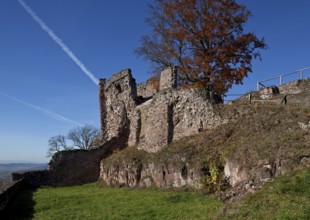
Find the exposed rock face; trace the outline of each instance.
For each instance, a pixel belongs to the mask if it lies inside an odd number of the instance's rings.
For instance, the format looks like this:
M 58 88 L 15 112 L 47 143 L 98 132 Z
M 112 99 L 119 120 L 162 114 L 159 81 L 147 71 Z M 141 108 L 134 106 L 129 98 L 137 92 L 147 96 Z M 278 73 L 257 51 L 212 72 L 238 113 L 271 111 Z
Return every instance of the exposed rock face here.
M 196 188 L 200 188 L 202 185 L 202 180 L 206 175 L 210 175 L 208 166 L 207 168 L 208 161 L 198 161 L 198 158 L 201 157 L 199 150 L 195 148 L 176 153 L 166 158 L 161 152 L 154 154 L 139 150 L 133 147 L 129 147 L 123 151 L 117 153 L 112 156 L 101 161 L 100 168 L 100 173 L 99 182 L 109 185 L 114 185 L 134 187 L 148 187 L 153 186 L 165 188 L 188 186 Z
M 284 84 L 280 86 L 279 85 L 279 90 L 281 94 L 297 94 L 302 92 L 303 91 L 300 87 L 299 85 L 301 84 L 302 80 L 298 80 L 294 81 Z
M 260 95 L 260 98 L 265 99 L 270 99 L 273 95 L 278 94 L 279 94 L 279 88 L 275 86 L 271 86 L 271 87 L 264 88 L 259 91 Z
M 291 159 L 283 158 L 283 155 L 281 155 L 281 149 L 280 148 L 278 152 L 274 155 L 270 158 L 262 159 L 252 163 L 250 166 L 248 161 L 247 163 L 245 157 L 251 157 L 251 155 L 244 155 L 245 159 L 237 159 L 232 157 L 226 159 L 224 171 L 226 177 L 229 181 L 230 185 L 234 187 L 238 185 L 255 184 L 260 184 L 265 182 L 269 180 L 274 177 L 282 175 L 293 170 L 301 164 L 302 164 L 302 160 L 299 161 Z
M 264 88 L 259 91 L 260 97 L 260 98 L 265 99 L 269 99 L 273 97 L 274 95 L 281 94 L 285 95 L 290 94 L 290 95 L 299 94 L 305 91 L 309 90 L 309 88 L 302 88 L 304 87 L 300 85 L 302 85 L 304 81 L 302 80 L 295 80 L 297 81 L 293 81 L 286 84 L 280 85 L 279 87 L 275 86 L 272 86 Z M 307 83 L 304 84 L 307 85 Z
M 122 185 L 132 187 L 149 187 L 154 186 L 164 188 L 169 188 L 174 187 L 178 188 L 186 185 L 187 186 L 198 188 L 201 186 L 201 181 L 203 174 L 199 168 L 194 168 L 187 170 L 186 166 L 178 168 L 173 164 L 169 164 L 165 165 L 157 166 L 153 163 L 144 164 L 140 166 L 136 166 L 133 164 L 123 164 L 120 166 L 105 167 L 104 160 L 101 165 L 99 181 L 108 185 Z

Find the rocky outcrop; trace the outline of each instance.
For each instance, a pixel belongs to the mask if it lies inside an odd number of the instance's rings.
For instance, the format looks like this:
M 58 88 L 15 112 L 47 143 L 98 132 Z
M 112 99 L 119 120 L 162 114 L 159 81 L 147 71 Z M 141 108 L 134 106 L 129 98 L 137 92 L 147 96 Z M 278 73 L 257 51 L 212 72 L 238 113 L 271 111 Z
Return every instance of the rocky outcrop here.
M 186 166 L 180 168 L 176 168 L 173 164 L 164 164 L 157 167 L 154 163 L 142 164 L 139 166 L 132 164 L 122 164 L 121 166 L 111 167 L 106 167 L 102 161 L 99 181 L 105 184 L 110 185 L 116 185 L 132 187 L 149 187 L 154 186 L 162 188 L 172 188 L 170 187 L 178 188 L 183 186 L 187 186 L 197 188 L 201 188 L 201 181 L 203 174 L 199 168 L 193 168 L 188 170 Z
M 286 172 L 291 171 L 292 165 L 289 161 L 282 161 L 278 158 L 275 162 L 268 159 L 263 160 L 259 160 L 253 167 L 248 167 L 244 164 L 240 163 L 240 161 L 236 161 L 229 159 L 227 159 L 224 170 L 226 178 L 229 179 L 230 185 L 234 187 L 243 184 L 243 185 L 250 184 L 259 184 L 265 182 L 269 180 L 273 177 L 285 174 Z
M 309 80 L 297 80 L 278 86 L 272 86 L 260 89 L 259 92 L 260 98 L 263 99 L 270 99 L 277 95 L 281 94 L 284 95 L 294 95 L 299 94 L 306 91 L 309 91 L 309 83 L 306 82 Z
M 271 86 L 271 87 L 264 88 L 259 91 L 260 97 L 262 99 L 269 99 L 274 96 L 274 95 L 279 94 L 279 88 L 275 86 Z
M 284 84 L 280 86 L 279 87 L 279 92 L 282 94 L 298 94 L 302 92 L 303 91 L 305 91 L 299 86 L 301 85 L 303 81 L 301 80 L 297 80 L 295 81 L 294 81 Z
M 203 159 L 197 159 L 201 156 L 199 151 L 196 147 L 177 152 L 172 155 L 166 152 L 159 152 L 155 154 L 150 153 L 130 147 L 112 156 L 101 161 L 99 182 L 108 185 L 112 185 L 134 187 L 149 187 L 153 186 L 163 188 L 177 188 L 185 186 L 196 188 L 202 188 L 204 178 L 210 176 L 210 161 Z M 216 174 L 219 179 L 223 172 L 223 167 L 219 167 Z M 211 158 L 216 159 L 217 157 Z

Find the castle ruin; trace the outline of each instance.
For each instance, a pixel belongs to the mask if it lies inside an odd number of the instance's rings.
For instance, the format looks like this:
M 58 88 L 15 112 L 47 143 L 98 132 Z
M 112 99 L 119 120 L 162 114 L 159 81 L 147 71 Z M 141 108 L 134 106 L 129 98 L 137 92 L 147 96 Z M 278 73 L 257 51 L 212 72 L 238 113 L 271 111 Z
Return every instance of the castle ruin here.
M 78 185 L 97 181 L 106 182 L 115 177 L 115 172 L 110 172 L 109 168 L 104 165 L 104 160 L 110 157 L 117 150 L 121 150 L 127 147 L 133 147 L 148 152 L 157 152 L 165 148 L 170 143 L 187 136 L 196 134 L 206 129 L 212 129 L 225 122 L 216 112 L 209 95 L 204 91 L 196 89 L 177 89 L 176 68 L 168 68 L 161 73 L 160 79 L 154 80 L 160 84 L 155 86 L 153 81 L 149 80 L 148 82 L 137 85 L 135 80 L 132 76 L 130 68 L 115 74 L 108 80 L 101 79 L 99 85 L 100 115 L 102 138 L 103 143 L 101 147 L 89 150 L 84 150 L 78 149 L 58 152 L 54 154 L 49 163 L 48 172 L 38 172 L 34 173 L 28 172 L 15 176 L 15 180 L 22 179 L 29 184 L 35 186 L 47 185 L 54 186 L 63 186 Z M 150 169 L 143 175 L 149 176 L 154 174 Z M 193 184 L 193 178 L 187 180 L 187 184 Z M 199 179 L 200 175 L 194 177 L 194 179 Z M 162 179 L 159 176 L 154 179 Z M 179 180 L 183 184 L 186 182 Z M 147 187 L 150 183 L 145 183 Z M 154 167 L 151 163 L 150 167 Z M 167 184 L 164 180 L 163 184 Z
M 177 89 L 177 72 L 176 68 L 166 68 L 161 74 L 159 81 L 159 89 L 158 91 L 149 85 L 149 83 L 137 85 L 135 80 L 132 76 L 130 68 L 115 74 L 108 80 L 101 79 L 99 89 L 102 141 L 107 142 L 114 138 L 121 140 L 120 143 L 127 146 L 136 146 L 140 149 L 150 152 L 155 152 L 160 150 L 172 142 L 187 136 L 199 133 L 203 130 L 213 128 L 222 123 L 220 117 L 216 115 L 211 102 L 208 98 L 208 94 L 204 91 L 192 89 Z

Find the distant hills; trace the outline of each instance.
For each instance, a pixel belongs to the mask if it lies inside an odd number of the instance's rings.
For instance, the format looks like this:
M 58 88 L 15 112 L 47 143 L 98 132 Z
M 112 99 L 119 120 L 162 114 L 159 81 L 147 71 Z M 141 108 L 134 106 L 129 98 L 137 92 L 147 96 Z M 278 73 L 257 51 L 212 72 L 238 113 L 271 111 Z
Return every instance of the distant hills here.
M 11 174 L 12 172 L 23 171 L 40 170 L 47 169 L 48 165 L 44 163 L 36 164 L 38 163 L 0 163 L 0 182 L 7 182 L 11 180 Z

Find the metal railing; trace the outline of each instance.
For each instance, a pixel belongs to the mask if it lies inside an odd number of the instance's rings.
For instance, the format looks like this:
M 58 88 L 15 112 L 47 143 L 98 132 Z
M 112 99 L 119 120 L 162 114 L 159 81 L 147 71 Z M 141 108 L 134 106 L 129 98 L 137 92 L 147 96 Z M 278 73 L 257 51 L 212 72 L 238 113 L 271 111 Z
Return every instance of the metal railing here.
M 228 94 L 222 95 L 222 99 L 224 104 L 228 103 L 229 101 L 233 101 L 239 98 L 244 95 L 245 95 L 245 93 L 243 94 Z M 227 98 L 227 97 L 231 97 L 232 98 Z
M 299 74 L 299 79 L 302 80 L 304 79 L 304 74 L 305 76 L 304 72 L 308 70 L 310 70 L 310 67 L 306 67 L 308 68 L 304 68 L 293 72 L 288 73 L 275 77 L 260 81 L 257 82 L 257 91 L 262 87 L 268 87 L 263 84 L 264 82 L 265 84 L 265 82 L 277 79 L 279 79 L 279 85 L 281 86 L 283 84 L 283 80 L 285 76 L 286 77 L 290 75 Z M 295 80 L 297 80 L 296 78 Z
M 254 103 L 273 103 L 277 105 L 282 105 L 286 106 L 287 104 L 292 105 L 296 105 L 299 107 L 303 106 L 304 107 L 309 107 L 310 105 L 309 99 L 309 94 L 277 94 L 271 99 L 263 99 L 252 94 L 250 93 L 246 93 L 248 94 L 232 94 L 227 96 L 244 96 L 242 101 L 237 102 L 237 106 L 244 105 L 250 105 Z M 231 102 L 231 105 L 234 105 L 234 101 L 236 101 L 236 99 L 224 99 L 227 97 L 223 97 L 223 104 L 227 104 L 227 103 Z M 302 97 L 300 99 L 303 97 L 307 97 L 307 100 L 296 100 L 296 97 Z

